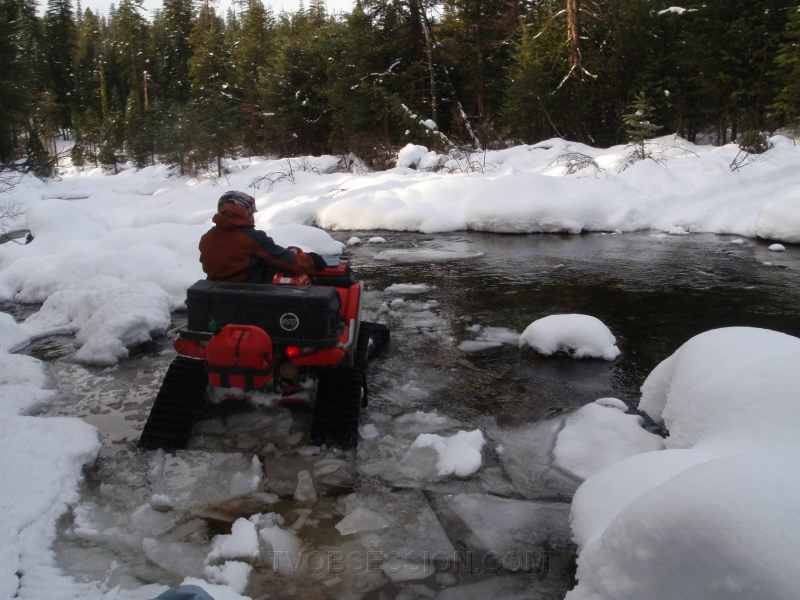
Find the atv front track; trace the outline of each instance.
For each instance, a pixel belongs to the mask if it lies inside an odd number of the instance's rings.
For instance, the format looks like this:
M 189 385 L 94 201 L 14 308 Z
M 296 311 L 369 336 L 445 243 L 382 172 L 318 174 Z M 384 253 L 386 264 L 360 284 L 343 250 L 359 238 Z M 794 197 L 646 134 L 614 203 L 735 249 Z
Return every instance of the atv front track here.
M 208 380 L 204 361 L 187 357 L 179 356 L 170 364 L 139 441 L 138 446 L 143 449 L 185 449 L 190 438 L 193 426 L 205 404 L 205 396 Z

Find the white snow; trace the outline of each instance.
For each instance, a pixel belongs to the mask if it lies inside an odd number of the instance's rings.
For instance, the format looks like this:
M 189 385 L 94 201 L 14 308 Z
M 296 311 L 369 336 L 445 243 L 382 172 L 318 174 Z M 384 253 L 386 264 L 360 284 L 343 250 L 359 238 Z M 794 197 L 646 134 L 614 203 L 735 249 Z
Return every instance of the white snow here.
M 775 243 L 777 244 L 775 244 L 769 245 L 768 250 L 774 252 L 782 252 L 786 251 L 786 249 L 784 245 Z
M 368 243 L 373 244 L 381 244 L 386 243 L 386 240 L 382 237 L 381 237 L 375 236 L 377 237 L 372 237 L 368 239 Z
M 271 237 L 275 243 L 284 247 L 295 246 L 306 252 L 315 252 L 321 255 L 340 255 L 346 246 L 342 243 L 333 239 L 328 233 L 316 227 L 296 224 L 294 225 L 283 225 L 266 230 L 267 235 Z
M 231 534 L 216 535 L 212 542 L 212 549 L 207 558 L 207 562 L 219 561 L 221 559 L 245 559 L 250 561 L 259 550 L 258 536 L 255 525 L 250 521 L 244 518 L 240 518 L 233 522 Z
M 641 416 L 625 414 L 623 409 L 616 405 L 609 406 L 608 399 L 603 399 L 604 403 L 600 401 L 587 405 L 568 416 L 564 428 L 559 432 L 554 449 L 555 465 L 580 479 L 587 479 L 595 473 L 616 462 L 633 455 L 664 449 L 664 443 L 661 437 L 651 433 L 642 428 L 644 421 Z
M 567 314 L 563 315 L 551 315 L 537 320 L 530 324 L 519 338 L 520 347 L 529 346 L 541 354 L 551 355 L 557 352 L 566 352 L 575 358 L 601 358 L 607 360 L 613 360 L 619 356 L 620 352 L 616 345 L 616 339 L 608 328 L 599 320 L 592 316 L 576 314 Z
M 363 242 L 360 238 L 354 236 L 350 238 L 349 238 L 346 244 L 348 246 L 355 246 L 359 245 Z
M 433 151 L 429 152 L 427 148 L 423 146 L 415 145 L 409 143 L 399 151 L 396 163 L 397 167 L 424 169 L 434 168 L 442 162 L 442 157 Z M 424 125 L 430 129 L 435 129 L 436 125 L 430 119 L 429 121 L 433 126 Z
M 798 464 L 800 420 L 800 369 L 800 339 L 776 331 L 742 327 L 713 330 L 694 337 L 654 369 L 643 385 L 640 408 L 669 429 L 666 450 L 639 454 L 615 463 L 586 480 L 574 496 L 571 518 L 575 541 L 579 545 L 578 586 L 566 596 L 569 600 L 589 598 L 750 598 L 786 598 L 796 596 L 796 573 L 800 568 L 800 540 L 790 532 L 800 531 L 800 468 Z
M 458 477 L 469 477 L 478 471 L 482 462 L 481 451 L 485 443 L 482 432 L 477 429 L 471 432 L 461 431 L 450 437 L 445 437 L 435 434 L 420 434 L 411 446 L 410 450 L 430 447 L 434 449 L 438 455 L 437 468 L 439 476 L 454 475 Z

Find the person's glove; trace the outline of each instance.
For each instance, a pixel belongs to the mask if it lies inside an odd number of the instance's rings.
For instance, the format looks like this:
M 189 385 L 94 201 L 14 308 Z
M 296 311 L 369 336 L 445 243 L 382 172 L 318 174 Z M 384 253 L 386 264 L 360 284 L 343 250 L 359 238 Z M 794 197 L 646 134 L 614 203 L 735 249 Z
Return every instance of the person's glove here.
M 327 264 L 323 257 L 316 253 L 312 252 L 306 252 L 307 255 L 312 258 L 315 271 L 321 271 L 327 269 Z

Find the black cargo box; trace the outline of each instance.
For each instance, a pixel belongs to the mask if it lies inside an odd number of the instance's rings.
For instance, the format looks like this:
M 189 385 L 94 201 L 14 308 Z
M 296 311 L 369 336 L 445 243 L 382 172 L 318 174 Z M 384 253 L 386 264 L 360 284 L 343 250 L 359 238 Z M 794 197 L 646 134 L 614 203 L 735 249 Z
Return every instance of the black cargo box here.
M 188 326 L 189 331 L 216 333 L 227 324 L 254 325 L 262 328 L 270 335 L 274 345 L 289 345 L 307 347 L 334 347 L 344 327 L 339 311 L 342 302 L 335 288 L 320 286 L 288 286 L 268 284 L 253 284 L 200 280 L 187 290 Z

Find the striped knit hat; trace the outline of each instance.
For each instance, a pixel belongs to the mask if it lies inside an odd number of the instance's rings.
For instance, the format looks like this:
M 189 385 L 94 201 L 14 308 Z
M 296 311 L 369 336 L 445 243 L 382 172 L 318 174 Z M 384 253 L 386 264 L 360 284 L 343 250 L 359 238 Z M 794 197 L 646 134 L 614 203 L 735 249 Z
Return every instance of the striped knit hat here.
M 247 212 L 248 216 L 252 216 L 257 210 L 254 198 L 243 192 L 237 191 L 228 191 L 221 196 L 218 203 L 218 211 L 221 210 L 222 206 L 227 203 L 231 203 L 243 209 Z

